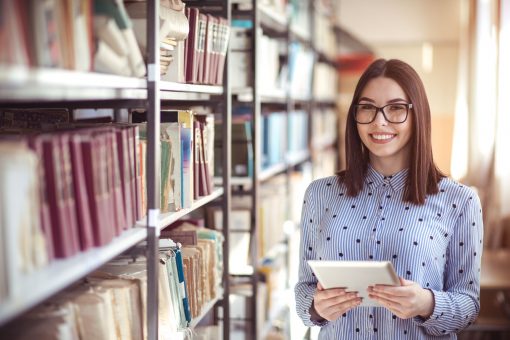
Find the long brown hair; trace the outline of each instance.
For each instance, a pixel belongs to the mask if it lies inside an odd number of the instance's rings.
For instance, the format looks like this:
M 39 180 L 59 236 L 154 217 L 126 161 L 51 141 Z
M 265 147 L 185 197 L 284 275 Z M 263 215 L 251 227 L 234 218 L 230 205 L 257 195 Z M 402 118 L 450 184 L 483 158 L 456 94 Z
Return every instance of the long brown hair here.
M 426 195 L 438 193 L 438 183 L 445 175 L 438 169 L 433 160 L 431 141 L 431 118 L 430 109 L 424 86 L 416 71 L 405 62 L 395 59 L 377 59 L 365 71 L 360 78 L 356 87 L 348 113 L 347 119 L 345 140 L 346 156 L 346 169 L 338 173 L 339 177 L 346 184 L 348 196 L 355 196 L 362 190 L 369 162 L 369 151 L 363 144 L 358 133 L 357 124 L 354 119 L 355 104 L 358 104 L 361 93 L 371 78 L 384 77 L 395 80 L 405 92 L 413 106 L 410 112 L 413 116 L 411 143 L 411 158 L 404 193 L 403 200 L 409 202 L 420 205 L 424 204 Z

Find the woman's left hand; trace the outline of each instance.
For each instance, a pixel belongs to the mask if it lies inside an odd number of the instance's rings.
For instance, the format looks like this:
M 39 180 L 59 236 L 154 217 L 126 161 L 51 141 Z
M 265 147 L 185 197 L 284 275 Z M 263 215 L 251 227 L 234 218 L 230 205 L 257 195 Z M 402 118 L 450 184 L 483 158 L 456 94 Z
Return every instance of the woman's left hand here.
M 413 318 L 411 317 L 419 316 L 426 319 L 433 313 L 434 307 L 434 295 L 430 290 L 422 288 L 420 285 L 415 282 L 400 278 L 401 286 L 397 286 L 377 285 L 368 287 L 369 297 L 375 300 L 388 309 L 398 317 L 404 319 Z

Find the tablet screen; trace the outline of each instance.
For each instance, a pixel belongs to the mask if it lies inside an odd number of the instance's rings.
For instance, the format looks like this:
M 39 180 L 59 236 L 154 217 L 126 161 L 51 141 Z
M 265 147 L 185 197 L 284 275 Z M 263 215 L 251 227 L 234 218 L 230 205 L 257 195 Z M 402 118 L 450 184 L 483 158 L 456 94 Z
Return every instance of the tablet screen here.
M 400 285 L 400 281 L 391 262 L 387 261 L 319 261 L 309 260 L 308 263 L 318 280 L 325 289 L 345 287 L 349 291 L 357 291 L 359 296 L 364 299 L 360 306 L 380 306 L 380 304 L 368 297 L 367 288 L 375 284 Z

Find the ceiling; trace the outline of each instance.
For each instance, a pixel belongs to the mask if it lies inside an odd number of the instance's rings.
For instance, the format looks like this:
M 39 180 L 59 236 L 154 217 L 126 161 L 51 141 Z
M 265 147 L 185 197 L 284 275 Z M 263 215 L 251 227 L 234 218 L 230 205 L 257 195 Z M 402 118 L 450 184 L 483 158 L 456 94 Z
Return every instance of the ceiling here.
M 439 44 L 457 42 L 459 34 L 460 3 L 464 0 L 336 0 L 338 22 L 341 28 L 368 46 L 420 45 L 424 42 Z

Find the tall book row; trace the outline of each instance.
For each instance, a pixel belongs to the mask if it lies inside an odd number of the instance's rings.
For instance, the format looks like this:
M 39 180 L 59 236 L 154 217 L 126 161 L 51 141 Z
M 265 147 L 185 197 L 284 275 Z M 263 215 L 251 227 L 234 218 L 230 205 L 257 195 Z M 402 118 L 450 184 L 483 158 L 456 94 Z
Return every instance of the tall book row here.
M 262 114 L 262 144 L 261 167 L 265 169 L 277 164 L 281 164 L 285 162 L 285 158 L 296 154 L 300 152 L 306 152 L 308 148 L 308 132 L 309 118 L 307 113 L 302 110 L 294 110 L 290 112 L 265 110 Z M 253 174 L 253 149 L 252 124 L 251 115 L 252 109 L 247 106 L 237 106 L 234 111 L 232 122 L 232 175 L 242 177 L 251 177 Z M 221 141 L 219 131 L 221 125 L 216 123 L 217 137 L 215 144 L 216 150 L 215 154 L 220 155 Z M 216 167 L 216 173 L 221 173 L 221 168 Z M 218 160 L 215 164 L 222 164 Z
M 57 259 L 68 258 L 91 248 L 105 246 L 126 230 L 134 227 L 136 222 L 141 220 L 147 208 L 146 195 L 146 123 L 133 124 L 115 123 L 99 125 L 64 122 L 69 118 L 66 110 L 56 110 L 48 112 L 21 110 L 1 110 L 0 115 L 0 139 L 1 159 L 0 166 L 1 210 L 0 229 L 2 234 L 0 252 L 0 302 L 15 298 L 24 292 L 17 291 L 18 283 L 28 281 L 32 273 Z M 165 114 L 176 114 L 175 122 L 162 124 L 160 143 L 162 157 L 161 168 L 161 202 L 162 212 L 176 211 L 190 207 L 195 199 L 212 193 L 212 184 L 214 152 L 212 148 L 214 136 L 214 116 L 210 114 L 195 114 L 191 111 L 169 111 Z M 51 123 L 51 132 L 41 132 L 42 125 Z
M 146 14 L 146 2 L 135 2 L 125 3 L 121 0 L 5 0 L 0 3 L 0 42 L 3 47 L 0 51 L 0 64 L 33 67 L 44 67 L 109 73 L 125 76 L 142 77 L 146 75 Z M 159 33 L 160 39 L 160 74 L 162 80 L 186 83 L 222 85 L 223 81 L 223 72 L 230 31 L 229 23 L 223 18 L 202 13 L 196 8 L 188 8 L 180 1 L 161 0 L 159 9 L 160 17 Z
M 147 303 L 146 293 L 147 281 L 147 266 L 145 256 L 132 257 L 125 254 L 104 265 L 70 288 L 58 294 L 2 329 L 2 335 L 9 339 L 41 339 L 64 340 L 95 339 L 147 339 L 146 319 Z M 221 251 L 222 236 L 219 232 L 187 223 L 180 226 L 174 231 L 163 234 L 160 240 L 158 285 L 159 293 L 158 319 L 159 323 L 159 339 L 173 340 L 178 332 L 188 329 L 191 320 L 199 315 L 206 303 L 219 298 L 222 272 Z M 182 246 L 167 238 L 185 230 L 190 239 L 187 245 Z
M 114 124 L 100 127 L 68 125 L 65 130 L 49 133 L 35 133 L 27 135 L 4 136 L 0 143 L 3 148 L 0 178 L 6 187 L 2 189 L 3 200 L 1 205 L 2 215 L 1 229 L 7 237 L 3 239 L 6 244 L 2 247 L 2 259 L 9 264 L 3 276 L 11 280 L 6 291 L 15 289 L 17 275 L 28 274 L 24 263 L 30 262 L 30 258 L 20 256 L 23 251 L 38 251 L 37 261 L 69 257 L 93 247 L 99 247 L 107 244 L 124 230 L 134 226 L 134 222 L 142 217 L 141 202 L 141 179 L 137 170 L 142 162 L 137 151 L 138 139 L 138 128 L 132 125 Z M 28 242 L 32 231 L 40 230 L 42 238 L 37 240 L 38 248 Z M 16 183 L 32 183 L 27 189 L 32 195 L 23 195 L 16 189 Z M 10 197 L 19 199 L 16 203 Z M 33 222 L 26 223 L 27 219 Z
M 160 127 L 161 172 L 161 212 L 171 212 L 191 207 L 194 201 L 200 197 L 210 195 L 213 189 L 214 163 L 214 114 L 199 113 L 189 110 L 164 110 L 160 113 L 162 120 Z M 132 111 L 133 122 L 139 123 L 140 131 L 140 139 L 145 148 L 141 151 L 145 154 L 146 137 L 146 112 Z

